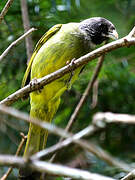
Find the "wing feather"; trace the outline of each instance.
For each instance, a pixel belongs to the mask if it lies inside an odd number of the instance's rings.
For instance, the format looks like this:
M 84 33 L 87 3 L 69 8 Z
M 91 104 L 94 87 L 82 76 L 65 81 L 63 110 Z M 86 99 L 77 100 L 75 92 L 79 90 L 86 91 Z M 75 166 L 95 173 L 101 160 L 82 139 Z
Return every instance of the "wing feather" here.
M 62 24 L 58 24 L 54 26 L 50 29 L 50 30 L 45 33 L 38 42 L 35 48 L 31 58 L 28 65 L 22 81 L 22 86 L 23 88 L 26 84 L 28 77 L 30 73 L 32 64 L 35 57 L 37 53 L 44 43 L 50 38 L 57 32 L 59 31 L 62 26 Z

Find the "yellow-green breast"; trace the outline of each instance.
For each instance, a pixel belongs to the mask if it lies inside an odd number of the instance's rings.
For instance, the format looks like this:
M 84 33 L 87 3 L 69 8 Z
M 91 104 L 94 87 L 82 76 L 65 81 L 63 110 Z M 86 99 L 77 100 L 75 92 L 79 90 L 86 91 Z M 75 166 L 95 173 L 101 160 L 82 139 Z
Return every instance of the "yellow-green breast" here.
M 49 39 L 43 45 L 39 50 L 34 59 L 32 66 L 31 75 L 31 79 L 36 78 L 40 78 L 57 70 L 64 66 L 74 58 L 77 58 L 85 54 L 87 49 L 84 44 L 83 33 L 79 30 L 78 25 L 79 27 L 79 23 L 70 23 L 68 24 L 64 24 L 56 34 L 55 34 Z M 41 93 L 40 94 L 36 92 L 31 93 L 31 100 L 36 101 L 41 97 L 40 101 L 44 101 L 43 97 L 47 103 L 50 99 L 59 97 L 67 88 L 67 86 L 70 75 L 69 74 L 45 86 Z M 80 72 L 80 68 L 75 71 L 75 72 L 70 83 L 72 84 L 75 80 Z

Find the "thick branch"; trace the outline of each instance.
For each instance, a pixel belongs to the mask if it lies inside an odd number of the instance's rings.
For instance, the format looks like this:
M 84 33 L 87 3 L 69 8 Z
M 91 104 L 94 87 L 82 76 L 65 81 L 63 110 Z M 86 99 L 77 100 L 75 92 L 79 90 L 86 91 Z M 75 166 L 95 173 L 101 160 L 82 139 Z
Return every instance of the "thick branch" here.
M 13 0 L 8 0 L 8 1 L 2 11 L 0 15 L 0 24 L 4 18 L 4 17 L 8 11 L 8 10 L 11 6 L 13 2 Z
M 21 36 L 16 40 L 10 44 L 10 45 L 0 56 L 0 61 L 3 59 L 14 46 L 23 39 L 37 29 L 33 28 L 31 28 L 31 29 Z
M 74 61 L 74 63 L 71 62 L 70 64 L 44 77 L 39 79 L 32 85 L 30 85 L 30 84 L 12 94 L 2 101 L 1 101 L 0 105 L 1 104 L 9 105 L 13 103 L 19 99 L 24 97 L 31 92 L 37 90 L 57 79 L 70 72 L 83 65 L 89 63 L 87 62 L 91 61 L 96 58 L 106 53 L 118 48 L 127 46 L 128 47 L 132 45 L 135 45 L 135 38 L 128 36 L 125 37 L 116 41 L 112 42 L 97 49 L 91 52 L 86 55 L 81 57 L 78 59 Z
M 19 157 L 4 155 L 0 155 L 0 165 L 12 166 L 17 167 L 29 167 L 40 172 L 45 172 L 54 175 L 65 176 L 70 177 L 75 179 L 90 180 L 113 180 L 115 179 L 111 178 L 100 175 L 94 173 L 90 173 L 90 172 L 78 169 L 72 168 L 71 168 L 64 166 L 53 164 L 41 161 L 30 161 Z

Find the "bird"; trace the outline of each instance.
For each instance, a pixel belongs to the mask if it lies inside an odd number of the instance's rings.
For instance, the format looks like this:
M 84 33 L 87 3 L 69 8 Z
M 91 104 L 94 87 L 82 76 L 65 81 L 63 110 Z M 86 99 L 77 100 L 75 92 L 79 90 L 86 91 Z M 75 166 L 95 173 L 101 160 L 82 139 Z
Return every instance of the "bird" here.
M 44 34 L 38 42 L 35 48 L 25 73 L 22 83 L 22 88 L 26 83 L 30 73 L 31 80 L 41 78 L 63 67 L 73 60 L 78 58 L 93 50 L 97 45 L 101 44 L 109 39 L 113 39 L 114 40 L 118 39 L 118 34 L 115 27 L 112 22 L 102 17 L 94 17 L 87 19 L 80 22 L 72 22 L 65 24 L 59 24 L 55 25 L 49 30 Z M 82 66 L 74 70 L 71 77 L 71 72 L 45 86 L 41 90 L 35 91 L 30 93 L 30 103 L 31 107 L 30 112 L 30 117 L 34 118 L 51 123 L 52 120 L 59 106 L 60 102 L 61 96 L 66 90 L 71 88 L 72 85 L 78 77 L 83 67 Z M 24 152 L 24 157 L 27 157 L 45 148 L 48 134 L 48 130 L 44 130 L 34 124 L 30 123 L 26 145 Z M 26 168 L 20 170 L 20 176 L 23 179 L 32 179 L 31 176 L 33 172 Z

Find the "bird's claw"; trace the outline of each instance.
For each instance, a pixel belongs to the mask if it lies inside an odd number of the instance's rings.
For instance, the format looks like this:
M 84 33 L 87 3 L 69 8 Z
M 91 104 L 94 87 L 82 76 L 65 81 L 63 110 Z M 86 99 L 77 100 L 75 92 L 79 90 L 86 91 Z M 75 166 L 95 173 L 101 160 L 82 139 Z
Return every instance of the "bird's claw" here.
M 129 48 L 130 46 L 129 42 L 125 37 L 124 41 L 125 45 Z
M 77 59 L 73 58 L 70 63 L 71 69 L 70 77 L 69 78 L 67 82 L 67 87 L 69 90 L 71 80 L 74 74 L 74 72 L 72 68 L 74 64 L 74 61 Z
M 41 93 L 42 90 L 40 90 L 44 88 L 43 87 L 39 87 L 38 79 L 37 78 L 33 78 L 30 82 L 30 88 L 32 89 L 33 86 L 36 86 L 37 92 L 37 93 Z

